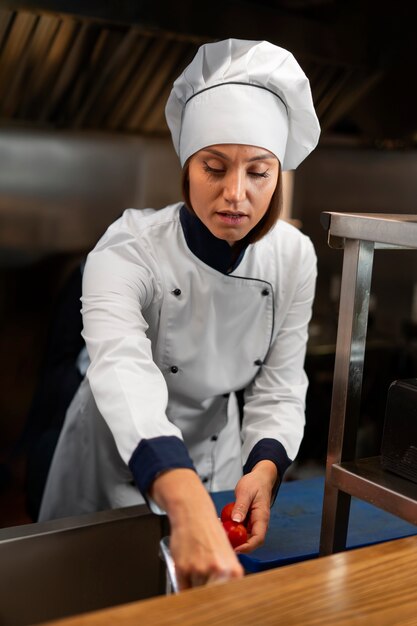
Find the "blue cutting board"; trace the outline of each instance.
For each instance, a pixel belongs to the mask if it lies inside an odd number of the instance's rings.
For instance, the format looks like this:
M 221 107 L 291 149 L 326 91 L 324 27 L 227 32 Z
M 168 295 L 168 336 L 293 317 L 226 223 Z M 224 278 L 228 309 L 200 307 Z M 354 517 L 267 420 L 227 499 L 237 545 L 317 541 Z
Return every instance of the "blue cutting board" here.
M 239 555 L 240 561 L 247 572 L 256 572 L 308 559 L 318 557 L 324 486 L 324 476 L 315 478 L 290 481 L 282 483 L 276 500 L 271 510 L 270 524 L 264 545 L 248 555 Z M 348 549 L 360 547 L 393 539 L 417 534 L 417 527 L 404 521 L 399 518 L 361 500 L 352 498 L 347 544 Z M 218 513 L 226 503 L 234 500 L 234 491 L 224 491 L 211 494 Z

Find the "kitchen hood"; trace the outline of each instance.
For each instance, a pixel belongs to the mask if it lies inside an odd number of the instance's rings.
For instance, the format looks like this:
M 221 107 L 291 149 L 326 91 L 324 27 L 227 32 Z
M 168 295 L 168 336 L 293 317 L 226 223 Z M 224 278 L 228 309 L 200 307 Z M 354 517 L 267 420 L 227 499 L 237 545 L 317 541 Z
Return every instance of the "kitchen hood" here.
M 152 1 L 38 0 L 16 1 L 0 1 L 0 118 L 2 126 L 29 125 L 44 128 L 87 129 L 155 136 L 166 136 L 168 132 L 164 117 L 164 106 L 173 81 L 191 59 L 202 42 L 229 37 L 267 39 L 292 51 L 309 77 L 324 139 L 330 134 L 348 135 L 360 141 L 375 142 L 382 146 L 415 145 L 417 132 L 417 98 L 414 77 L 417 71 L 417 39 L 414 32 L 416 11 L 413 3 L 397 3 L 387 9 L 368 0 L 259 0 L 213 0 L 209 3 L 196 3 L 189 0 L 174 2 L 156 0 Z

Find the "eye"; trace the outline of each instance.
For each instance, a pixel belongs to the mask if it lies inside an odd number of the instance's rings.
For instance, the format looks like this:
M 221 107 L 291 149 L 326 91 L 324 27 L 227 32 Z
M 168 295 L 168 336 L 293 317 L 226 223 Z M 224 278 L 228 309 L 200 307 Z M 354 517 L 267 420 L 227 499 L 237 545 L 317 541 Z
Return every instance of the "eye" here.
M 208 164 L 205 160 L 203 163 L 203 169 L 210 174 L 215 175 L 219 175 L 217 176 L 224 174 L 224 172 L 225 170 L 220 167 L 219 168 L 208 165 Z
M 270 170 L 266 170 L 263 172 L 248 172 L 249 176 L 256 178 L 267 178 L 270 176 L 269 171 Z

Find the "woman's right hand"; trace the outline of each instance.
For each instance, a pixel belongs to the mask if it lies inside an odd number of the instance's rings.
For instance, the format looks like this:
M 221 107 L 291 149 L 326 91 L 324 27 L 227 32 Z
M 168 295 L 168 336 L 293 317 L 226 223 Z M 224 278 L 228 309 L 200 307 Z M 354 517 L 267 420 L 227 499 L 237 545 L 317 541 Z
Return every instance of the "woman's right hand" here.
M 167 512 L 171 524 L 170 549 L 175 565 L 178 584 L 180 590 L 215 582 L 222 582 L 243 576 L 243 570 L 219 520 L 212 500 L 194 471 L 187 469 L 174 469 L 163 473 L 154 481 L 150 494 L 157 504 Z

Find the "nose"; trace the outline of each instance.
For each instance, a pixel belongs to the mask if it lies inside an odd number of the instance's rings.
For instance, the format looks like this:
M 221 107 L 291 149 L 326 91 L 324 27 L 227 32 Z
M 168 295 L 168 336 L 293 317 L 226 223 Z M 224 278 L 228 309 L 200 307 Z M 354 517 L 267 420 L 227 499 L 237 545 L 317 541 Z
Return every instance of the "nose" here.
M 237 204 L 243 201 L 246 196 L 246 182 L 244 172 L 239 168 L 233 168 L 225 175 L 224 181 L 223 198 L 230 204 Z

